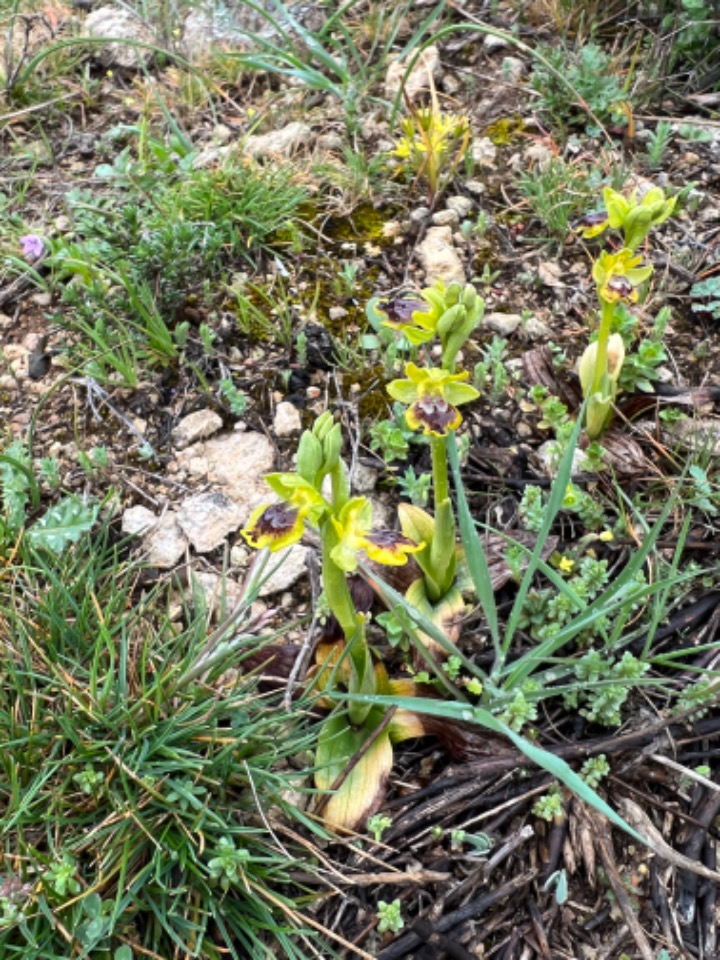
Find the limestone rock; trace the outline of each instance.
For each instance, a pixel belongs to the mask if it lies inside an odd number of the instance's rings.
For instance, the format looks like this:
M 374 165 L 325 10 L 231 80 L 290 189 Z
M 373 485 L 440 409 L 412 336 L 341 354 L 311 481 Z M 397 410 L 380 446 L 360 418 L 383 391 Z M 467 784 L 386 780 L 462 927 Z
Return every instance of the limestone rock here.
M 465 283 L 466 279 L 465 269 L 452 241 L 452 229 L 448 226 L 434 226 L 429 228 L 423 241 L 418 247 L 418 255 L 426 275 L 426 280 L 429 285 L 440 278 L 447 284 L 454 282 Z
M 497 147 L 489 137 L 483 137 L 473 141 L 471 150 L 474 163 L 479 167 L 483 167 L 487 169 L 494 169 L 497 158 Z
M 297 582 L 307 571 L 307 560 L 309 548 L 301 544 L 295 544 L 272 555 L 269 562 L 272 569 L 281 561 L 280 565 L 260 588 L 259 597 L 265 597 L 286 590 Z
M 428 47 L 421 53 L 405 81 L 405 94 L 412 103 L 430 88 L 430 76 L 436 81 L 441 68 L 439 50 L 433 45 Z M 405 60 L 391 62 L 386 75 L 385 88 L 385 95 L 388 100 L 394 100 L 400 90 L 403 78 L 409 63 Z
M 281 437 L 286 437 L 298 433 L 302 430 L 302 424 L 299 410 L 294 404 L 288 401 L 281 401 L 276 408 L 273 422 L 273 426 L 276 436 Z
M 253 31 L 261 29 L 262 23 L 259 17 L 257 23 L 244 25 L 236 20 L 237 16 L 222 2 L 210 4 L 197 4 L 186 17 L 183 27 L 182 44 L 186 55 L 192 60 L 198 60 L 208 55 L 215 46 L 227 50 L 248 48 L 249 42 L 246 31 L 248 27 Z M 240 9 L 246 9 L 244 3 Z
M 229 615 L 238 605 L 242 597 L 242 589 L 236 580 L 209 571 L 194 571 L 192 575 L 193 587 L 201 590 L 204 597 L 208 612 L 213 614 L 214 619 L 219 620 Z
M 361 462 L 357 462 L 352 477 L 352 485 L 353 493 L 358 495 L 371 493 L 377 485 L 379 475 L 379 471 L 375 468 Z
M 524 323 L 522 334 L 524 338 L 531 341 L 542 340 L 549 340 L 553 338 L 553 333 L 550 327 L 535 317 L 531 317 Z
M 179 469 L 187 471 L 196 477 L 201 478 L 242 507 L 243 516 L 241 522 L 245 521 L 254 507 L 273 498 L 264 480 L 265 475 L 273 470 L 275 459 L 274 447 L 265 435 L 254 431 L 236 432 L 222 434 L 178 452 L 175 463 Z
M 153 32 L 143 19 L 124 7 L 108 4 L 90 13 L 85 21 L 85 30 L 88 37 L 133 41 L 137 43 L 152 44 L 157 42 Z M 94 47 L 97 57 L 106 67 L 113 66 L 124 68 L 136 68 L 142 64 L 149 62 L 153 54 L 152 50 L 132 45 L 133 43 L 111 42 L 106 45 Z
M 125 510 L 122 517 L 121 524 L 122 533 L 132 536 L 147 533 L 154 527 L 157 522 L 157 517 L 151 510 L 143 505 L 135 505 Z
M 176 425 L 172 432 L 172 437 L 176 447 L 182 449 L 197 441 L 211 436 L 222 428 L 222 418 L 215 412 L 208 409 L 201 409 L 186 416 Z
M 432 216 L 432 223 L 436 226 L 448 226 L 454 229 L 459 225 L 459 217 L 456 211 L 452 209 L 446 209 L 435 212 Z
M 243 521 L 244 513 L 241 508 L 221 492 L 215 491 L 197 495 L 184 501 L 178 510 L 177 521 L 184 534 L 198 553 L 208 553 L 223 543 L 228 534 L 236 531 Z
M 492 312 L 484 316 L 482 323 L 483 326 L 488 328 L 502 337 L 507 337 L 513 334 L 522 323 L 522 317 L 517 314 L 506 314 L 498 312 Z
M 279 129 L 260 135 L 251 135 L 245 140 L 244 151 L 246 155 L 258 158 L 280 156 L 291 156 L 302 148 L 306 148 L 313 142 L 313 134 L 309 125 L 299 121 L 294 121 Z
M 445 202 L 446 208 L 453 211 L 457 214 L 458 219 L 462 220 L 470 214 L 474 206 L 473 201 L 466 197 L 461 195 L 455 195 L 447 198 Z
M 187 547 L 187 540 L 177 521 L 177 515 L 172 511 L 167 511 L 160 519 L 151 532 L 144 538 L 143 545 L 146 560 L 149 565 L 163 569 L 172 569 L 184 555 Z
M 503 58 L 502 65 L 503 78 L 507 81 L 512 83 L 516 83 L 520 81 L 526 72 L 526 65 L 524 61 L 519 58 L 511 56 L 507 56 Z

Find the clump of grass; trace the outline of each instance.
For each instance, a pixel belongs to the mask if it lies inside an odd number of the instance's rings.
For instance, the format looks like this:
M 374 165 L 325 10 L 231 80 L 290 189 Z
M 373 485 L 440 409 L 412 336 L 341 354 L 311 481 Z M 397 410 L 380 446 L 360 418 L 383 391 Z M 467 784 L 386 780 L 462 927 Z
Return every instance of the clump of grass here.
M 543 48 L 541 58 L 536 59 L 531 80 L 532 87 L 540 94 L 539 107 L 560 125 L 604 124 L 609 121 L 616 122 L 623 117 L 622 105 L 628 98 L 612 57 L 601 47 L 592 43 L 588 43 L 575 52 L 562 48 Z M 569 87 L 576 93 L 575 99 L 570 95 Z
M 562 239 L 567 235 L 572 219 L 584 210 L 594 192 L 591 186 L 587 167 L 567 162 L 558 157 L 525 172 L 518 178 L 518 187 L 535 215 L 548 229 L 553 236 Z
M 3 957 L 36 960 L 74 956 L 129 958 L 134 956 L 253 957 L 303 957 L 313 935 L 297 914 L 292 893 L 294 855 L 266 822 L 271 806 L 281 815 L 292 813 L 282 794 L 297 777 L 286 760 L 301 753 L 308 743 L 296 717 L 283 710 L 274 697 L 259 696 L 252 678 L 222 673 L 229 649 L 235 649 L 233 666 L 261 642 L 239 620 L 232 645 L 209 647 L 204 615 L 191 616 L 183 629 L 166 616 L 167 597 L 159 591 L 137 598 L 136 571 L 124 564 L 108 523 L 72 550 L 56 557 L 24 546 L 4 573 L 0 603 L 3 626 L 0 642 L 0 736 L 2 740 L 0 796 L 3 857 L 0 866 L 0 952 Z
M 142 128 L 117 132 L 131 141 L 116 155 L 113 163 L 98 167 L 105 188 L 101 191 L 73 190 L 66 197 L 74 231 L 51 239 L 46 265 L 51 271 L 50 284 L 60 291 L 64 309 L 54 319 L 71 333 L 68 362 L 103 381 L 115 373 L 128 387 L 138 384 L 144 368 L 178 362 L 182 346 L 173 332 L 175 314 L 189 302 L 212 301 L 211 279 L 219 291 L 225 268 L 229 271 L 240 256 L 251 264 L 291 220 L 306 197 L 305 189 L 295 182 L 291 167 L 267 168 L 235 158 L 213 169 L 193 169 L 193 151 L 171 148 Z

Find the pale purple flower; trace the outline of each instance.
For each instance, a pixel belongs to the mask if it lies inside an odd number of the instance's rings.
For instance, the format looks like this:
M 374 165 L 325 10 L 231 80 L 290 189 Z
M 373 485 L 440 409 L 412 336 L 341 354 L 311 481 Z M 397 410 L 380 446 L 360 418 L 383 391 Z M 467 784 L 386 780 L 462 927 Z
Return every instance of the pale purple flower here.
M 29 234 L 20 238 L 20 243 L 22 247 L 22 253 L 25 259 L 29 261 L 37 260 L 44 253 L 44 244 L 42 238 L 35 234 Z

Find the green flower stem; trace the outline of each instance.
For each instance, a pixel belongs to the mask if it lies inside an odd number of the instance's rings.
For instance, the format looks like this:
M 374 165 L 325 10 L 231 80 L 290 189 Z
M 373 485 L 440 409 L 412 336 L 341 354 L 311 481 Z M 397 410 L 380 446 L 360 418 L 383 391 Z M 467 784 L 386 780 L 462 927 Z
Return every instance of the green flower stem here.
M 323 525 L 321 532 L 323 547 L 323 583 L 328 604 L 339 623 L 346 639 L 346 655 L 350 657 L 350 667 L 351 675 L 348 687 L 350 693 L 374 694 L 376 690 L 375 685 L 375 675 L 371 656 L 365 638 L 365 622 L 363 616 L 357 613 L 349 589 L 344 571 L 331 559 L 330 552 L 339 540 L 331 520 L 327 519 Z M 355 727 L 362 726 L 372 708 L 372 703 L 352 702 L 347 705 L 347 713 L 350 723 Z
M 434 502 L 436 506 L 449 497 L 449 485 L 447 455 L 445 438 L 432 436 L 431 441 L 432 467 L 434 495 Z
M 591 395 L 601 392 L 607 371 L 607 354 L 612 320 L 614 315 L 615 305 L 602 299 L 601 321 L 597 343 L 597 351 L 595 367 L 591 391 Z
M 323 524 L 321 531 L 322 549 L 322 563 L 323 583 L 328 605 L 338 621 L 347 641 L 350 642 L 363 626 L 363 621 L 356 611 L 349 589 L 345 574 L 331 558 L 330 553 L 339 541 L 337 534 L 331 520 L 327 519 Z

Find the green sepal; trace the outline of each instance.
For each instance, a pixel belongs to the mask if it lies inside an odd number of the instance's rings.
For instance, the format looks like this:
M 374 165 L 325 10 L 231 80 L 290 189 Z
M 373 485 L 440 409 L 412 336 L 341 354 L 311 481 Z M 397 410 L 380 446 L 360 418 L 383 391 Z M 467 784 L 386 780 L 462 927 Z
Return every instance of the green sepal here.
M 413 345 L 420 345 L 433 339 L 435 332 L 431 330 L 427 330 L 416 327 L 408 326 L 403 327 L 403 332 L 407 340 Z

